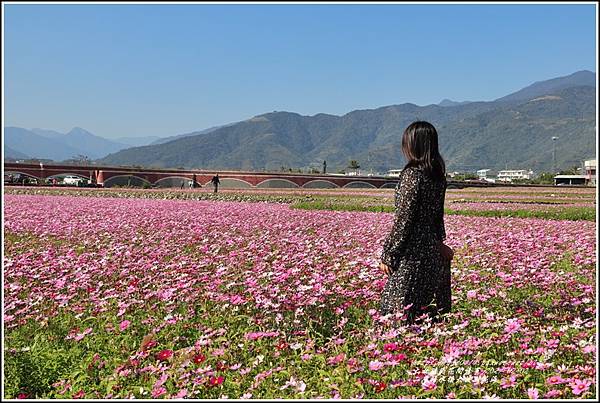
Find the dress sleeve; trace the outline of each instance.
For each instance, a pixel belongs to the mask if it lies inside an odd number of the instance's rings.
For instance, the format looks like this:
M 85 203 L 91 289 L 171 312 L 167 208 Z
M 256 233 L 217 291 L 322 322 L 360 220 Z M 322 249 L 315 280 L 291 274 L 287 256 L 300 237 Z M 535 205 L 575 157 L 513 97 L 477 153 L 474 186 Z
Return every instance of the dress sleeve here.
M 391 267 L 395 267 L 397 257 L 403 253 L 415 219 L 418 206 L 418 192 L 421 180 L 419 173 L 413 169 L 408 169 L 403 172 L 401 181 L 396 190 L 395 201 L 396 206 L 395 219 L 392 229 L 385 241 L 381 258 L 382 262 Z
M 442 199 L 442 206 L 440 210 L 439 217 L 436 223 L 436 231 L 440 240 L 443 241 L 446 239 L 445 225 L 444 222 L 444 214 L 445 192 L 444 190 L 444 195 Z
M 440 240 L 443 241 L 446 239 L 446 235 L 444 221 L 443 212 L 443 208 L 442 211 L 441 217 L 438 222 L 437 230 L 438 234 Z

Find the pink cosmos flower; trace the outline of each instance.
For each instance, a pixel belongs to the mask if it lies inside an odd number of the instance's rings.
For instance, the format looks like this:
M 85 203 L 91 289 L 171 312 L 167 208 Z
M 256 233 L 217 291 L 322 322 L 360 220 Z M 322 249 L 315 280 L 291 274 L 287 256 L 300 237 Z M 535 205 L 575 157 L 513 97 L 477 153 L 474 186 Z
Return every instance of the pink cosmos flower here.
M 85 396 L 85 392 L 83 390 L 79 390 L 76 394 L 73 395 L 73 399 L 79 399 L 84 397 Z
M 120 323 L 119 328 L 121 332 L 127 329 L 131 323 L 129 320 L 124 320 Z
M 552 367 L 552 363 L 550 363 L 536 362 L 535 369 L 542 371 L 544 371 Z
M 225 350 L 222 348 L 218 349 L 216 349 L 211 352 L 212 355 L 215 356 L 220 356 L 225 354 Z
M 188 393 L 187 389 L 183 388 L 185 389 L 181 389 L 175 396 L 175 398 L 182 398 L 186 397 Z
M 166 393 L 166 389 L 164 387 L 160 387 L 158 388 L 154 388 L 151 393 L 152 398 L 157 398 L 161 396 Z
M 594 352 L 596 348 L 595 347 L 594 345 L 586 345 L 583 349 L 582 351 L 587 354 L 590 353 Z
M 511 375 L 508 379 L 505 378 L 501 380 L 501 388 L 503 389 L 510 388 L 516 386 L 516 377 L 515 375 Z
M 244 303 L 245 301 L 244 297 L 243 297 L 239 295 L 235 295 L 230 298 L 230 303 L 233 305 L 240 305 Z
M 388 352 L 392 352 L 395 351 L 399 348 L 397 344 L 398 343 L 387 343 L 385 344 L 384 345 L 384 351 Z
M 336 365 L 344 361 L 346 357 L 345 353 L 341 353 L 335 356 L 327 358 L 327 364 L 332 365 Z
M 565 380 L 558 375 L 553 375 L 546 379 L 546 383 L 549 385 L 553 385 L 560 384 L 565 382 Z
M 544 398 L 550 399 L 555 398 L 562 395 L 562 391 L 558 390 L 550 390 L 544 394 Z
M 164 384 L 168 378 L 169 375 L 167 373 L 163 373 L 159 379 L 157 380 L 153 386 L 153 389 L 157 389 L 163 385 L 165 385 Z
M 538 399 L 539 397 L 539 392 L 537 388 L 528 388 L 527 390 L 529 399 Z
M 224 380 L 224 376 L 220 376 L 216 377 L 212 376 L 209 378 L 208 385 L 211 386 L 217 386 L 222 384 Z
M 434 380 L 428 377 L 427 377 L 422 380 L 422 388 L 427 391 L 434 390 L 437 386 Z
M 352 373 L 356 372 L 360 370 L 359 365 L 359 361 L 355 358 L 349 358 L 347 362 L 348 371 L 351 373 Z
M 536 366 L 536 362 L 534 361 L 526 361 L 528 362 L 523 362 L 521 365 L 522 368 L 527 369 L 535 368 Z
M 384 367 L 384 363 L 380 361 L 376 360 L 369 362 L 369 369 L 373 371 L 377 371 Z
M 79 341 L 81 340 L 87 335 L 91 333 L 93 329 L 91 327 L 86 329 L 81 333 L 77 334 L 74 338 L 75 341 Z
M 504 329 L 505 333 L 511 334 L 515 333 L 519 330 L 521 326 L 519 320 L 517 319 L 508 319 L 507 321 Z
M 591 381 L 587 380 L 582 380 L 584 381 L 574 378 L 569 385 L 572 389 L 572 393 L 576 395 L 579 395 L 584 392 L 588 390 L 590 385 L 591 385 Z

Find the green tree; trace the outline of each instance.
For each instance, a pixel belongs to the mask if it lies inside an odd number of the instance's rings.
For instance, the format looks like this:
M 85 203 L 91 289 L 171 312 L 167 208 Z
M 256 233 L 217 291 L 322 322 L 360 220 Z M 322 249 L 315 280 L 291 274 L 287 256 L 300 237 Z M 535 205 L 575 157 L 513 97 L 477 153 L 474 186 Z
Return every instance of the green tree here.
M 579 174 L 577 166 L 573 166 L 565 170 L 561 170 L 559 173 L 559 174 L 564 175 L 575 175 Z
M 360 164 L 355 160 L 350 160 L 348 167 L 355 170 L 360 168 Z
M 461 180 L 478 179 L 478 176 L 474 174 L 470 173 L 460 173 L 456 175 L 455 175 L 453 179 L 456 180 Z
M 82 165 L 89 165 L 91 161 L 89 157 L 85 155 L 81 154 L 79 154 L 71 159 L 75 163 Z
M 554 182 L 554 176 L 555 175 L 550 172 L 542 172 L 536 178 L 531 181 L 531 183 L 538 184 L 553 184 Z

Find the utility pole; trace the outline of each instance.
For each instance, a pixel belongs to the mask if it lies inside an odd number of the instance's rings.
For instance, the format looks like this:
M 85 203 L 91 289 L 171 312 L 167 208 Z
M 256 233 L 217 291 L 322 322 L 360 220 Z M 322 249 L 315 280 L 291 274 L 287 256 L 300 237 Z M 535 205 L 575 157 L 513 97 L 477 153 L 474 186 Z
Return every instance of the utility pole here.
M 556 153 L 555 155 L 556 149 L 556 140 L 560 137 L 554 136 L 552 138 L 553 148 L 553 152 L 552 156 L 553 160 L 552 167 L 553 175 L 556 175 Z

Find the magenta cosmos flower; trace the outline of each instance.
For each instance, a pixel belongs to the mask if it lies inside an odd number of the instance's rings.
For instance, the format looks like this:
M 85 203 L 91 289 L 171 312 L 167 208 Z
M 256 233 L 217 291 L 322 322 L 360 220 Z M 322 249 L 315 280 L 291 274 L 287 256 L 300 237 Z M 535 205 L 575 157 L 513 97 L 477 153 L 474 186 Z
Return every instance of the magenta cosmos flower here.
M 165 361 L 172 357 L 173 355 L 173 350 L 166 349 L 161 351 L 156 355 L 157 359 L 161 361 Z

